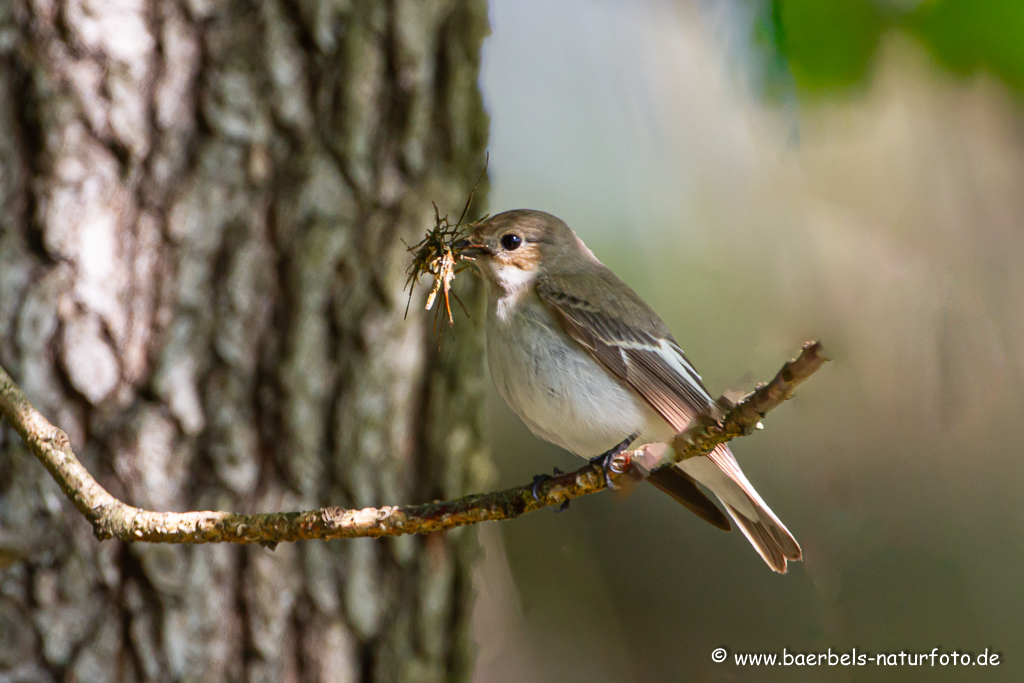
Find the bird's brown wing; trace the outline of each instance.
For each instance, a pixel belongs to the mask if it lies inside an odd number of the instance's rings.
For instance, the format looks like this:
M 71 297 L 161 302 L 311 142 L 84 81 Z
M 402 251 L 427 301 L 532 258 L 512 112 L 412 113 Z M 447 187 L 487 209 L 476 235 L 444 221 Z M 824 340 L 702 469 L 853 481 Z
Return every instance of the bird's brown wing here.
M 678 432 L 683 431 L 697 413 L 714 410 L 714 404 L 701 383 L 700 378 L 667 332 L 659 318 L 650 310 L 654 322 L 643 326 L 627 324 L 612 311 L 605 311 L 566 290 L 565 282 L 551 277 L 540 280 L 537 289 L 538 294 L 568 334 L 585 348 L 611 372 L 630 386 L 645 400 Z M 648 481 L 712 525 L 728 531 L 732 528 L 727 517 L 687 474 L 674 467 L 662 467 L 653 471 Z M 600 281 L 590 285 L 600 287 L 607 283 Z
M 655 313 L 626 286 L 616 287 L 614 296 L 608 291 L 612 285 L 603 278 L 575 275 L 571 278 L 546 276 L 539 280 L 536 290 L 539 296 L 570 336 L 585 347 L 610 371 L 629 385 L 645 400 L 678 432 L 682 432 L 696 415 L 715 412 L 717 408 L 697 373 Z M 642 317 L 625 315 L 625 308 L 614 298 L 623 296 L 634 299 L 629 309 L 634 310 L 640 305 L 646 313 Z M 587 278 L 585 285 L 593 296 L 584 299 L 572 290 L 580 290 L 582 278 Z

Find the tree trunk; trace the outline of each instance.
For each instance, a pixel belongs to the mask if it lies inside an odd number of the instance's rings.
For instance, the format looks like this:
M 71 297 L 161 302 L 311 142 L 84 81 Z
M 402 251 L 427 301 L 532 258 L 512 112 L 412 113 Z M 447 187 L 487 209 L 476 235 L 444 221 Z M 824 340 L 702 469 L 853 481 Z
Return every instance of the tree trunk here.
M 487 124 L 476 82 L 486 18 L 484 2 L 293 0 L 68 0 L 16 0 L 0 3 L 0 360 L 40 410 L 69 434 L 75 452 L 108 490 L 131 504 L 158 510 L 225 509 L 244 511 L 394 504 L 454 497 L 481 486 L 487 464 L 480 446 L 480 329 L 467 323 L 442 351 L 416 301 L 404 321 L 405 246 L 433 224 L 431 201 L 456 214 L 481 169 Z M 0 431 L 0 594 L 0 679 L 34 681 L 237 680 L 424 681 L 465 678 L 472 660 L 467 627 L 475 533 L 284 545 L 275 549 L 221 545 L 185 547 L 101 542 L 7 427 Z

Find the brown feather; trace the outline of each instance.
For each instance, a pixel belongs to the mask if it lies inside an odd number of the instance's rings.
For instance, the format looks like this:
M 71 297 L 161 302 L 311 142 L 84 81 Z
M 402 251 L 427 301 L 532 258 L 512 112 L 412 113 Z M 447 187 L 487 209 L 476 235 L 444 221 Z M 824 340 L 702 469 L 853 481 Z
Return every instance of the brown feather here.
M 725 531 L 731 531 L 731 525 L 728 518 L 698 486 L 695 481 L 679 468 L 670 465 L 660 467 L 652 471 L 646 480 L 700 517 L 714 526 Z
M 802 559 L 802 555 L 799 551 L 799 546 L 795 553 L 788 554 L 780 544 L 778 536 L 774 531 L 762 522 L 749 519 L 735 510 L 730 508 L 734 518 L 740 526 L 745 535 L 769 566 L 775 571 L 783 574 L 787 572 L 787 559 L 796 560 Z
M 544 276 L 538 282 L 536 290 L 540 298 L 552 311 L 569 335 L 585 347 L 614 374 L 628 384 L 678 432 L 683 432 L 696 414 L 713 412 L 717 409 L 694 369 L 690 382 L 656 350 L 663 340 L 678 353 L 682 363 L 693 369 L 661 320 L 645 302 L 607 269 L 601 268 L 593 275 L 576 273 L 572 277 Z M 582 280 L 598 295 L 594 299 L 601 302 L 600 306 L 573 294 L 572 290 L 580 290 Z M 631 305 L 624 305 L 620 298 L 631 301 Z M 609 292 L 614 287 L 616 294 Z

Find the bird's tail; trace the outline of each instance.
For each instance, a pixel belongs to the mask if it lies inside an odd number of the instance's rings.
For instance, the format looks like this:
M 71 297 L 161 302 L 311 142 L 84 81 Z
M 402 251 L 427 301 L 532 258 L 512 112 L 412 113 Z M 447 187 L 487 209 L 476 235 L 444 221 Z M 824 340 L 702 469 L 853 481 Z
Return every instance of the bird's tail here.
M 797 561 L 802 559 L 802 551 L 795 538 L 764 502 L 744 475 L 733 455 L 726 445 L 721 444 L 707 456 L 687 459 L 677 464 L 684 472 L 714 493 L 724 505 L 728 513 L 767 564 L 776 572 L 783 573 L 787 572 L 787 560 Z

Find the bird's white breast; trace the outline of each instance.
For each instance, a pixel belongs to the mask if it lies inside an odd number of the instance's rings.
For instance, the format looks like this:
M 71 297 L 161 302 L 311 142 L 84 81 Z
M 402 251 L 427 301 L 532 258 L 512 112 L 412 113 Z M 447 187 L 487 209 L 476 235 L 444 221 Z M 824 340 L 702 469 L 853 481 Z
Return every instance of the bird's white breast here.
M 487 348 L 490 371 L 498 393 L 536 435 L 582 456 L 591 457 L 601 454 L 619 443 L 633 432 L 641 432 L 641 443 L 656 440 L 666 431 L 670 439 L 671 429 L 639 396 L 611 374 L 580 345 L 565 333 L 529 287 L 488 301 Z

